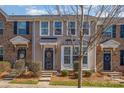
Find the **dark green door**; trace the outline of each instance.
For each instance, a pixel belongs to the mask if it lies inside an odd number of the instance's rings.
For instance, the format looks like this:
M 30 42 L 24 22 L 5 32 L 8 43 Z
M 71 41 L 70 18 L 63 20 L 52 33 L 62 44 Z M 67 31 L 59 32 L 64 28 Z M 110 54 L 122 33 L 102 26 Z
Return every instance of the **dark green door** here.
M 53 48 L 46 48 L 45 51 L 45 70 L 52 70 L 53 68 Z

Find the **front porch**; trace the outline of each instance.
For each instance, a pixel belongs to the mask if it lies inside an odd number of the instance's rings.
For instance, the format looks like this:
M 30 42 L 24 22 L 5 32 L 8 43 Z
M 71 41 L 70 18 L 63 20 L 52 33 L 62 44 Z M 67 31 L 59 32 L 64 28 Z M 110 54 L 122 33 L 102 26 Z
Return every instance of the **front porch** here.
M 29 51 L 30 47 L 29 49 L 30 45 L 29 47 L 30 40 L 27 39 L 21 36 L 17 36 L 11 39 L 10 40 L 11 44 L 12 43 L 14 50 L 15 54 L 15 58 L 14 63 L 18 60 L 22 60 L 21 59 L 25 61 L 25 62 L 29 61 L 29 53 L 28 53 L 30 50 Z M 30 57 L 30 59 L 31 59 L 31 58 Z
M 114 40 L 109 40 L 107 41 L 102 43 L 98 46 L 97 47 L 97 52 L 96 56 L 97 56 L 96 62 L 97 70 L 98 71 L 106 72 L 119 71 L 119 68 L 117 66 L 119 62 L 118 62 L 117 58 L 119 58 L 118 53 L 118 48 L 120 44 L 120 43 Z

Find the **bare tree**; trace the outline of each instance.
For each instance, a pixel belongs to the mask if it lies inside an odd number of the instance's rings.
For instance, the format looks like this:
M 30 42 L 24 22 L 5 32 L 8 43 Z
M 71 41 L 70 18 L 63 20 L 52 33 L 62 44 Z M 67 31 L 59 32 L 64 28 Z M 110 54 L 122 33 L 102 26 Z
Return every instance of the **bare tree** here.
M 60 6 L 56 5 L 55 7 L 55 11 L 57 12 L 53 13 L 51 11 L 53 10 L 47 9 L 47 10 L 50 15 L 52 14 L 59 15 L 63 21 L 68 20 L 69 20 L 70 15 L 71 16 L 75 16 L 74 18 L 76 21 L 78 25 L 77 26 L 77 32 L 80 32 L 80 36 L 78 37 L 79 36 L 75 37 L 79 40 L 80 44 L 80 50 L 79 57 L 78 61 L 79 59 L 78 74 L 79 74 L 78 79 L 78 88 L 80 88 L 82 84 L 82 69 L 83 57 L 87 51 L 88 50 L 92 49 L 92 48 L 96 47 L 96 46 L 103 38 L 104 37 L 103 34 L 105 31 L 105 29 L 111 25 L 113 24 L 111 23 L 117 23 L 120 18 L 119 15 L 121 14 L 123 6 L 115 5 L 100 5 L 96 6 L 90 5 L 91 6 L 79 5 L 62 6 Z M 89 26 L 93 25 L 95 30 L 89 37 L 88 41 L 87 42 L 87 46 L 88 44 L 86 51 L 84 51 L 82 47 L 83 47 L 84 35 L 85 37 L 83 27 L 84 18 L 88 23 L 92 17 L 94 22 Z M 75 46 L 74 41 L 73 42 L 74 37 L 71 35 L 69 36 L 63 36 L 66 37 L 70 37 L 73 47 Z M 101 22 L 101 26 L 99 25 L 98 27 L 98 23 Z M 69 33 L 71 33 L 70 31 Z M 98 29 L 95 29 L 96 28 Z

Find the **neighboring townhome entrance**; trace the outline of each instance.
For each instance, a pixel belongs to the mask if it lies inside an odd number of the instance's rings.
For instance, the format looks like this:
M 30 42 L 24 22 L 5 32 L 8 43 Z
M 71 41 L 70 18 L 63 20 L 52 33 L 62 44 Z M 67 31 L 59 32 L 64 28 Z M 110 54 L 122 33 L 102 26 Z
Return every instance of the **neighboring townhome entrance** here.
M 18 51 L 18 60 L 21 59 L 26 59 L 26 48 L 19 48 Z
M 103 70 L 106 71 L 110 71 L 111 69 L 111 51 L 104 51 L 103 60 Z
M 44 55 L 44 66 L 45 70 L 53 70 L 53 66 L 54 54 L 53 48 L 45 48 Z

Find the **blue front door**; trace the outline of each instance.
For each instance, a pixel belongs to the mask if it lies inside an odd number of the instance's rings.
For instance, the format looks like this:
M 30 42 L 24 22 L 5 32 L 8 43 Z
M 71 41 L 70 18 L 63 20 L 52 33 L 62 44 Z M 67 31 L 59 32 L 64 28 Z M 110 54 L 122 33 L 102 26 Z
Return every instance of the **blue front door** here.
M 104 62 L 103 65 L 103 69 L 106 71 L 110 71 L 111 69 L 111 52 L 106 52 L 108 53 L 104 53 L 103 62 Z

